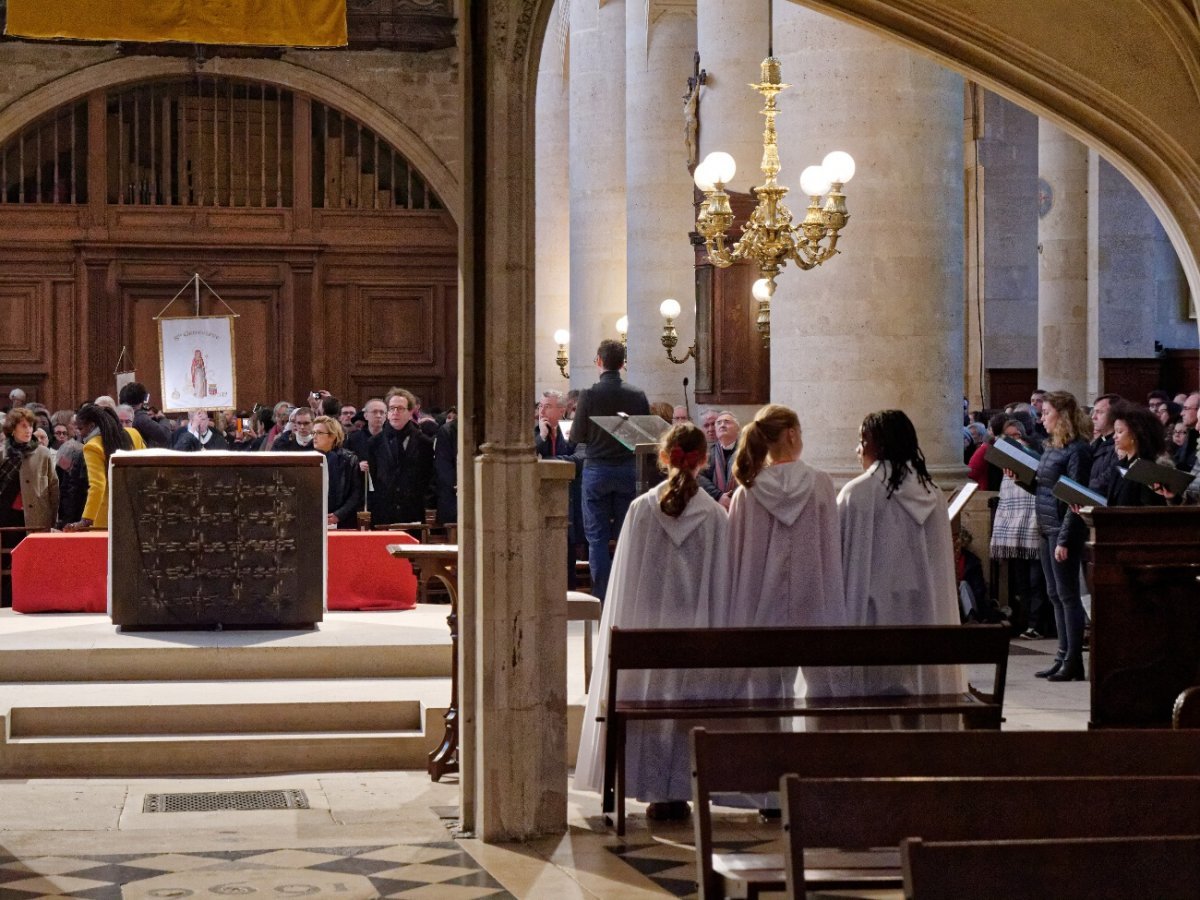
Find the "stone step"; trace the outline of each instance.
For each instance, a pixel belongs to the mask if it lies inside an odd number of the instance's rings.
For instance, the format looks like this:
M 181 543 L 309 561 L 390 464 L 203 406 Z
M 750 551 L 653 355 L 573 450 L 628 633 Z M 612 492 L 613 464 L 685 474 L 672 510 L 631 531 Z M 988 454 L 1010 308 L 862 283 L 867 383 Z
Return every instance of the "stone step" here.
M 302 772 L 424 769 L 428 754 L 442 739 L 443 710 L 424 710 L 424 728 L 409 730 L 330 731 L 281 733 L 141 734 L 11 737 L 0 746 L 0 778 L 188 776 L 207 775 L 226 776 Z
M 110 736 L 141 736 L 237 734 L 291 734 L 335 732 L 409 732 L 422 730 L 422 703 L 418 700 L 391 701 L 246 703 L 242 704 L 212 703 L 173 705 L 13 706 L 9 719 L 9 739 L 60 738 Z
M 216 631 L 127 633 L 115 630 L 105 617 L 80 617 L 79 624 L 5 618 L 6 630 L 0 630 L 0 683 L 157 681 L 165 678 L 189 681 L 283 679 L 348 679 L 448 677 L 451 669 L 451 647 L 443 613 L 407 612 L 383 620 L 378 614 L 332 615 L 316 629 L 309 631 Z

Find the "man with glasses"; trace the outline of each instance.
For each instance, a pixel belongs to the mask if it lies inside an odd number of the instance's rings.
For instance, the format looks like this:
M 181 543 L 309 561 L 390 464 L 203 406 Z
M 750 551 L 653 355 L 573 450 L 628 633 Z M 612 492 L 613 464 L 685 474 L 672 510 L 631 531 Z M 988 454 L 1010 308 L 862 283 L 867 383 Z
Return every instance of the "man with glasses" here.
M 354 418 L 357 413 L 357 409 L 352 404 L 343 404 L 339 411 L 338 419 L 343 428 L 344 432 L 348 432 L 352 427 Z
M 291 428 L 287 431 L 277 440 L 273 449 L 278 452 L 292 452 L 313 450 L 313 425 L 314 417 L 312 411 L 305 407 L 299 407 L 291 414 Z
M 369 439 L 366 456 L 372 488 L 368 504 L 373 524 L 378 525 L 406 522 L 424 522 L 426 508 L 433 508 L 433 444 L 412 419 L 417 405 L 413 394 L 405 389 L 392 388 L 385 397 L 386 420 L 380 432 Z

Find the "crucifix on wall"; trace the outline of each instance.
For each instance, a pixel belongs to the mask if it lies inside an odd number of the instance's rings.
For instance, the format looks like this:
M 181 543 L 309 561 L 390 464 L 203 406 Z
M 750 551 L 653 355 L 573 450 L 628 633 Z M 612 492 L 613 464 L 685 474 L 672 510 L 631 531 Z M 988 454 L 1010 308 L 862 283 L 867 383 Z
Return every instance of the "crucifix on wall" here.
M 687 163 L 689 171 L 693 171 L 698 162 L 699 106 L 700 87 L 706 83 L 707 75 L 705 70 L 700 69 L 700 52 L 694 52 L 694 72 L 687 80 L 687 90 L 683 96 L 684 106 L 685 134 L 685 141 L 687 148 Z

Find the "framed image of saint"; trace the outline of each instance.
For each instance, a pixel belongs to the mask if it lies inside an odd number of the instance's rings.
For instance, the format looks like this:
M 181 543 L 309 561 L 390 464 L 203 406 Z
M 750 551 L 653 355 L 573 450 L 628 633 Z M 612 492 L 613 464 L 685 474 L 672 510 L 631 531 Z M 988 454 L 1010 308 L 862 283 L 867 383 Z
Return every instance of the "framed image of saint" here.
M 162 408 L 164 412 L 177 412 L 198 409 L 229 409 L 235 407 L 236 388 L 235 359 L 233 338 L 234 316 L 214 316 L 210 317 L 159 318 L 161 385 Z

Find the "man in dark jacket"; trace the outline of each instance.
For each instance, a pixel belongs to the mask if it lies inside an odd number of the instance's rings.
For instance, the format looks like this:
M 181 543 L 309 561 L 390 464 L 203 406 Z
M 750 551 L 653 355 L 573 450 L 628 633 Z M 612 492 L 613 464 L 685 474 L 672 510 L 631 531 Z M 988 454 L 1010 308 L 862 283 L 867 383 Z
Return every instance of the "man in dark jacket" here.
M 1087 487 L 1106 497 L 1116 474 L 1116 455 L 1113 436 L 1114 426 L 1111 411 L 1112 407 L 1123 400 L 1119 395 L 1110 393 L 1098 397 L 1094 402 L 1091 417 L 1093 423 L 1092 462 Z
M 149 395 L 144 383 L 130 382 L 120 389 L 118 402 L 132 407 L 134 411 L 133 428 L 139 432 L 148 448 L 166 448 L 170 446 L 171 432 L 163 425 L 153 420 L 146 409 Z
M 636 475 L 634 454 L 592 421 L 592 417 L 616 415 L 621 412 L 631 416 L 650 414 L 645 392 L 621 381 L 620 370 L 625 361 L 625 347 L 619 341 L 603 340 L 599 346 L 596 361 L 601 373 L 598 382 L 581 392 L 572 429 L 572 436 L 577 443 L 585 444 L 582 489 L 584 527 L 589 547 L 589 561 L 594 595 L 604 601 L 612 559 L 608 541 L 618 538 L 627 510 L 636 493 Z
M 420 522 L 424 520 L 425 509 L 433 504 L 433 442 L 424 435 L 413 420 L 413 411 L 416 405 L 414 396 L 407 390 L 394 388 L 386 395 L 387 420 L 379 434 L 369 440 L 367 450 L 367 459 L 373 487 L 369 502 L 373 525 L 383 525 L 400 522 Z

